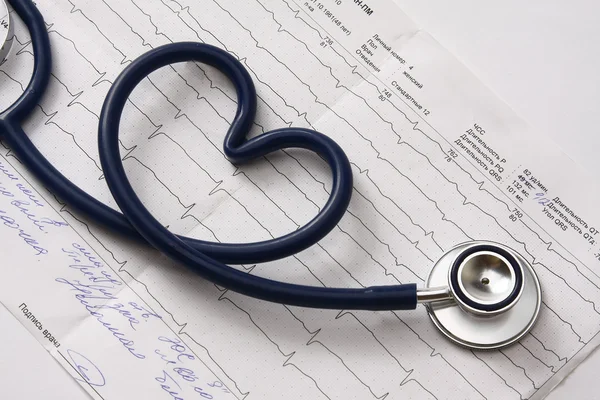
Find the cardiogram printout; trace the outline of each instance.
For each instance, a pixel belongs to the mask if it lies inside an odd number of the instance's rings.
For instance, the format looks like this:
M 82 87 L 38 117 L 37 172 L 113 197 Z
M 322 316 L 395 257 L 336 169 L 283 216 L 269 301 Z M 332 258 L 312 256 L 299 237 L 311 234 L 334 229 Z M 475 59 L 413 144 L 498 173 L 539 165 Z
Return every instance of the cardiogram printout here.
M 95 399 L 193 399 L 526 399 L 543 397 L 597 345 L 600 328 L 600 215 L 592 206 L 598 188 L 559 148 L 534 132 L 448 52 L 388 0 L 49 0 L 37 3 L 45 17 L 53 51 L 54 67 L 49 90 L 24 128 L 45 155 L 74 182 L 109 205 L 116 207 L 103 178 L 97 151 L 97 123 L 105 94 L 120 72 L 136 57 L 157 46 L 179 41 L 205 42 L 228 50 L 245 65 L 254 79 L 259 97 L 258 117 L 250 135 L 286 126 L 311 127 L 332 137 L 345 149 L 352 163 L 355 185 L 350 210 L 337 227 L 317 245 L 291 258 L 266 264 L 238 266 L 250 274 L 315 286 L 356 287 L 416 282 L 422 284 L 434 262 L 448 249 L 467 240 L 484 239 L 503 243 L 517 250 L 532 264 L 541 281 L 544 296 L 539 323 L 521 342 L 500 351 L 470 351 L 452 344 L 436 330 L 422 306 L 410 312 L 324 311 L 266 303 L 228 291 L 204 280 L 146 246 L 90 223 L 56 198 L 31 176 L 8 147 L 0 148 L 0 249 L 3 258 L 0 300 Z M 189 62 L 162 68 L 143 81 L 130 98 L 121 127 L 121 153 L 131 181 L 149 209 L 174 232 L 213 241 L 240 242 L 265 240 L 293 231 L 311 219 L 326 202 L 331 183 L 328 168 L 317 155 L 289 149 L 240 166 L 233 166 L 223 157 L 222 142 L 237 105 L 232 85 L 212 68 Z M 0 68 L 0 110 L 25 90 L 33 65 L 32 49 L 24 25 L 12 14 L 16 24 L 12 54 Z

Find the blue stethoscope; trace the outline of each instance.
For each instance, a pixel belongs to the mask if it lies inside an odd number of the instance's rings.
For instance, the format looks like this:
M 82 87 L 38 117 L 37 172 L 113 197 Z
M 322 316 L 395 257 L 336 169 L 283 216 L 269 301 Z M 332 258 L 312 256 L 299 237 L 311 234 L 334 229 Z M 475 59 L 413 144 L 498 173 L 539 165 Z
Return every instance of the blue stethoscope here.
M 424 303 L 432 320 L 445 336 L 464 346 L 480 349 L 491 349 L 506 346 L 520 339 L 532 328 L 539 314 L 541 299 L 541 290 L 537 276 L 527 261 L 514 250 L 497 243 L 482 241 L 463 243 L 446 252 L 434 266 L 423 288 L 417 288 L 417 284 L 404 284 L 353 289 L 306 286 L 275 281 L 242 272 L 225 264 L 251 264 L 272 261 L 293 255 L 317 243 L 337 225 L 348 207 L 352 195 L 353 179 L 349 160 L 339 145 L 325 135 L 312 130 L 292 127 L 274 130 L 248 140 L 246 136 L 254 120 L 257 106 L 255 87 L 250 76 L 241 63 L 228 53 L 210 45 L 188 42 L 167 45 L 151 50 L 131 63 L 115 81 L 105 99 L 99 121 L 99 154 L 106 181 L 122 213 L 111 209 L 76 186 L 51 165 L 28 138 L 21 126 L 23 120 L 32 113 L 45 91 L 51 72 L 51 52 L 49 38 L 43 18 L 31 0 L 8 0 L 30 31 L 34 53 L 34 70 L 28 87 L 13 105 L 0 114 L 0 136 L 21 161 L 46 187 L 72 207 L 94 221 L 126 236 L 143 239 L 161 252 L 218 285 L 251 297 L 292 306 L 344 310 L 414 310 L 418 303 Z M 326 204 L 314 219 L 294 232 L 272 240 L 242 244 L 214 243 L 176 235 L 170 232 L 149 213 L 132 188 L 126 176 L 121 159 L 118 139 L 121 116 L 128 97 L 137 85 L 152 72 L 167 65 L 186 61 L 196 61 L 215 67 L 228 77 L 236 88 L 238 103 L 237 112 L 224 141 L 225 156 L 233 163 L 240 164 L 275 151 L 288 148 L 308 149 L 320 155 L 330 166 L 333 176 L 331 194 Z M 8 55 L 12 36 L 9 11 L 0 30 L 0 61 Z M 0 0 L 0 18 L 7 6 Z

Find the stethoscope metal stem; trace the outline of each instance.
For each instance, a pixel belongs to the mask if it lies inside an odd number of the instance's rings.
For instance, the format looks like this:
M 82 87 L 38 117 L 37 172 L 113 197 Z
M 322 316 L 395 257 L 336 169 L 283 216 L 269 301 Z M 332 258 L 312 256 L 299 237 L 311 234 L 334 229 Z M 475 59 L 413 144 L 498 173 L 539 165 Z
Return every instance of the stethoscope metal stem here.
M 444 287 L 430 288 L 419 288 L 417 291 L 417 302 L 422 304 L 426 304 L 430 303 L 443 301 L 448 300 L 454 300 L 452 295 L 449 286 Z

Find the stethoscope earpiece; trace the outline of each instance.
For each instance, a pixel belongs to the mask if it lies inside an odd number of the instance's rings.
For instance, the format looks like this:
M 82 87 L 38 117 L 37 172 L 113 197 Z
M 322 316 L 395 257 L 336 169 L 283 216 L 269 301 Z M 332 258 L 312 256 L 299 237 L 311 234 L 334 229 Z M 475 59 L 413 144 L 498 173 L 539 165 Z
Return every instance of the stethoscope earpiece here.
M 476 241 L 461 244 L 448 251 L 435 265 L 426 282 L 426 288 L 418 291 L 418 300 L 426 305 L 430 317 L 439 330 L 451 340 L 466 347 L 478 349 L 494 349 L 510 345 L 524 336 L 533 326 L 538 317 L 541 304 L 541 289 L 537 275 L 525 259 L 513 250 L 493 242 Z
M 8 54 L 11 48 L 12 42 L 12 34 L 13 28 L 9 11 L 7 5 L 2 1 L 0 1 L 0 65 L 4 61 Z

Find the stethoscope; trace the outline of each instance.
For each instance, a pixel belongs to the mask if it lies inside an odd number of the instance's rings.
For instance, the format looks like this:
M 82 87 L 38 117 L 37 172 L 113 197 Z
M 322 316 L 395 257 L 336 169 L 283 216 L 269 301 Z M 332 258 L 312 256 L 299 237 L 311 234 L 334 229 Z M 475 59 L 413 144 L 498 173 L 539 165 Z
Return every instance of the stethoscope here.
M 337 225 L 349 205 L 353 186 L 352 170 L 344 152 L 333 140 L 316 131 L 299 128 L 278 129 L 247 140 L 246 135 L 254 121 L 257 104 L 253 81 L 243 65 L 226 51 L 204 44 L 187 42 L 166 45 L 147 52 L 127 66 L 113 84 L 104 102 L 99 121 L 99 154 L 106 181 L 120 209 L 122 214 L 101 203 L 76 186 L 53 167 L 28 138 L 21 126 L 23 120 L 32 113 L 47 87 L 51 71 L 51 54 L 49 38 L 43 18 L 31 0 L 8 0 L 30 31 L 34 53 L 34 70 L 28 87 L 13 105 L 0 114 L 0 134 L 22 163 L 50 190 L 73 208 L 96 222 L 127 236 L 143 239 L 164 254 L 190 268 L 206 279 L 218 285 L 251 297 L 292 306 L 342 310 L 414 310 L 419 302 L 425 305 L 432 320 L 443 334 L 458 344 L 474 349 L 492 349 L 506 346 L 519 340 L 532 328 L 539 314 L 541 302 L 541 290 L 538 278 L 530 264 L 513 249 L 493 242 L 477 241 L 460 244 L 444 254 L 434 266 L 422 289 L 415 284 L 404 284 L 353 289 L 305 286 L 276 281 L 248 274 L 226 265 L 262 263 L 291 256 L 317 243 Z M 228 77 L 236 88 L 238 99 L 237 112 L 225 139 L 223 152 L 230 161 L 237 164 L 286 148 L 304 148 L 319 154 L 330 166 L 333 176 L 331 194 L 326 204 L 314 219 L 294 232 L 268 241 L 243 244 L 214 243 L 175 235 L 169 231 L 151 215 L 136 195 L 126 176 L 120 155 L 118 135 L 121 116 L 128 97 L 137 85 L 152 72 L 167 65 L 187 61 L 197 61 L 215 67 Z M 0 0 L 0 23 L 6 13 L 5 23 L 0 25 L 0 62 L 9 54 L 12 35 L 9 13 L 4 0 Z

